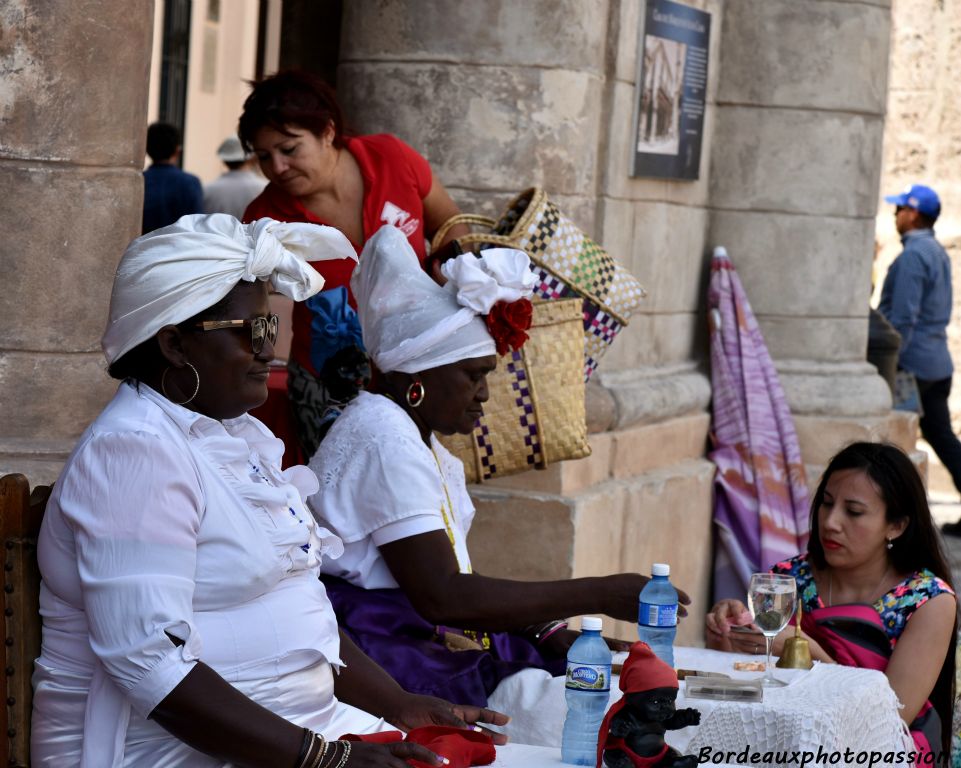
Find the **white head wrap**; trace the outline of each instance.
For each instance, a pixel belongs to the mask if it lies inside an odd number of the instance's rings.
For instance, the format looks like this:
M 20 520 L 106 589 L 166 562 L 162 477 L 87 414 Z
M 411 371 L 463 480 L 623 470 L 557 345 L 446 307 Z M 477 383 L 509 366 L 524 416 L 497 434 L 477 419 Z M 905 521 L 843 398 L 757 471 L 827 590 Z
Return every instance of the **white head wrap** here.
M 496 346 L 479 314 L 487 314 L 496 301 L 513 301 L 530 296 L 535 280 L 528 257 L 523 252 L 500 248 L 483 251 L 481 259 L 469 253 L 445 263 L 441 269 L 448 281 L 443 288 L 423 271 L 406 237 L 395 227 L 386 225 L 368 240 L 351 280 L 351 287 L 357 302 L 364 343 L 376 366 L 383 372 L 397 371 L 415 373 L 467 359 L 496 354 Z
M 324 280 L 306 261 L 358 258 L 347 238 L 336 228 L 304 223 L 282 223 L 267 218 L 245 225 L 228 214 L 184 215 L 176 223 L 149 233 L 133 241 L 123 254 L 115 275 L 107 327 L 102 339 L 102 348 L 109 364 L 154 335 L 164 326 L 181 322 L 212 306 L 225 297 L 239 281 L 269 280 L 275 290 L 300 302 L 321 290 Z

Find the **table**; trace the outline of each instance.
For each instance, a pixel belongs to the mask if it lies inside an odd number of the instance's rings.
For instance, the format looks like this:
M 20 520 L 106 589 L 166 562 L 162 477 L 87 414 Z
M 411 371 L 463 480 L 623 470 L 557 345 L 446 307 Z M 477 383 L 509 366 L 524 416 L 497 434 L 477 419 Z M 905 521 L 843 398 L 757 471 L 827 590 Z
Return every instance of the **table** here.
M 812 670 L 775 670 L 775 676 L 789 683 L 786 687 L 764 689 L 764 701 L 756 703 L 734 703 L 685 698 L 683 684 L 678 698 L 679 706 L 694 706 L 702 713 L 701 725 L 672 733 L 669 743 L 687 753 L 702 757 L 725 753 L 724 763 L 751 764 L 750 753 L 781 752 L 783 758 L 764 764 L 798 766 L 800 761 L 791 757 L 795 752 L 827 755 L 827 763 L 832 765 L 831 754 L 852 751 L 832 764 L 867 764 L 857 758 L 858 753 L 911 752 L 914 747 L 913 740 L 899 714 L 899 703 L 884 674 L 878 671 L 817 662 Z M 738 655 L 700 649 L 678 649 L 677 660 L 680 667 L 722 672 L 737 678 L 752 678 L 759 674 L 733 671 L 733 661 Z
M 754 760 L 766 766 L 798 767 L 802 759 L 793 752 L 829 755 L 842 752 L 833 765 L 855 764 L 858 752 L 911 752 L 914 744 L 898 713 L 898 701 L 882 672 L 836 665 L 816 664 L 813 670 L 776 670 L 776 676 L 790 684 L 782 688 L 765 689 L 762 703 L 723 702 L 686 698 L 682 681 L 678 698 L 678 707 L 692 706 L 701 712 L 701 725 L 667 733 L 667 742 L 683 753 L 696 755 L 713 765 L 750 765 L 751 753 L 758 753 Z M 512 722 L 506 729 L 513 743 L 498 750 L 497 768 L 540 768 L 563 765 L 560 761 L 560 734 L 566 712 L 563 678 L 552 678 L 541 670 L 526 670 L 505 680 L 491 698 L 490 707 L 512 714 Z M 676 667 L 718 672 L 745 679 L 759 676 L 758 672 L 736 672 L 732 664 L 739 660 L 757 661 L 759 657 L 680 647 L 675 649 Z M 621 697 L 620 690 L 612 690 L 612 703 Z M 806 764 L 816 765 L 812 756 Z M 852 750 L 847 760 L 842 753 Z

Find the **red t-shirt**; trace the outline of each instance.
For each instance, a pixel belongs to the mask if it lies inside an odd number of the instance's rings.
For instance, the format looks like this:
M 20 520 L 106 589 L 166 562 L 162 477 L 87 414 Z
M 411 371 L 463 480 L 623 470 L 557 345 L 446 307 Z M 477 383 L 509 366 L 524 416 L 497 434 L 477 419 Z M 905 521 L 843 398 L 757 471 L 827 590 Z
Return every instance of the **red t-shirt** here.
M 403 230 L 422 264 L 426 257 L 426 249 L 423 216 L 423 201 L 432 187 L 432 172 L 427 161 L 403 141 L 389 134 L 378 134 L 344 139 L 346 148 L 358 163 L 364 182 L 362 221 L 364 242 L 385 224 L 391 224 Z M 246 209 L 243 221 L 248 222 L 264 217 L 290 222 L 326 223 L 308 211 L 299 200 L 271 183 Z M 317 373 L 310 361 L 310 334 L 311 314 L 303 302 L 294 303 L 292 322 L 291 359 L 310 371 Z M 350 290 L 349 281 L 356 263 L 350 260 L 315 261 L 310 263 L 325 279 L 324 290 L 347 286 L 350 305 L 356 308 L 356 302 Z M 351 242 L 359 254 L 365 243 Z

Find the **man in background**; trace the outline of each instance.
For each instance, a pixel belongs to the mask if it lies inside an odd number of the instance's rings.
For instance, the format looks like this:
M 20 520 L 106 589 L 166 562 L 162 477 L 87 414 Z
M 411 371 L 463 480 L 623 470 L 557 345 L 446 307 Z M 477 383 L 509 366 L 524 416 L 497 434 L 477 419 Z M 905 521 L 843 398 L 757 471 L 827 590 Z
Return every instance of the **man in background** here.
M 895 222 L 903 243 L 903 251 L 890 266 L 882 290 L 879 310 L 900 334 L 902 343 L 897 367 L 914 374 L 923 411 L 920 420 L 921 433 L 950 473 L 957 489 L 961 492 L 961 444 L 952 429 L 948 400 L 952 383 L 953 365 L 948 348 L 946 329 L 950 321 L 952 306 L 951 263 L 946 251 L 935 238 L 933 227 L 941 211 L 939 196 L 930 187 L 915 184 L 901 194 L 885 197 L 886 201 L 895 205 Z M 961 536 L 961 520 L 944 525 L 942 530 L 949 535 Z
M 144 172 L 144 204 L 142 234 L 176 222 L 183 215 L 203 212 L 203 190 L 199 179 L 194 175 L 184 172 L 178 167 L 182 148 L 182 140 L 180 130 L 172 124 L 159 122 L 149 125 L 147 133 L 147 152 L 153 164 Z
M 205 186 L 203 204 L 205 213 L 228 213 L 241 220 L 248 204 L 262 192 L 268 181 L 254 169 L 257 160 L 253 155 L 245 152 L 238 137 L 232 134 L 223 141 L 217 151 L 217 155 L 226 166 L 228 170 L 215 180 Z

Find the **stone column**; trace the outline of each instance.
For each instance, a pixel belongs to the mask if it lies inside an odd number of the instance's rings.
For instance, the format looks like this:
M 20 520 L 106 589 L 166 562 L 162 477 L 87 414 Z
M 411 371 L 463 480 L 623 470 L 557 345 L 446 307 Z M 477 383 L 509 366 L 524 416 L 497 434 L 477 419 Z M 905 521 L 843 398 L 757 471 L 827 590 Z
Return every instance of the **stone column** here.
M 814 470 L 844 443 L 854 438 L 889 438 L 910 446 L 912 420 L 891 417 L 889 391 L 872 366 L 866 363 L 867 321 L 886 98 L 891 0 L 816 0 L 801 4 L 788 0 L 741 0 L 725 4 L 720 33 L 720 78 L 716 101 L 710 184 L 710 243 L 726 246 L 744 284 L 779 372 L 797 425 L 805 459 Z
M 345 3 L 337 90 L 351 126 L 358 132 L 390 131 L 413 144 L 427 159 L 464 210 L 498 214 L 513 194 L 528 182 L 545 186 L 564 209 L 590 231 L 594 231 L 599 140 L 605 120 L 602 111 L 608 0 L 586 3 L 579 0 L 533 0 L 523 3 L 495 0 L 480 3 L 436 2 L 429 0 L 361 0 Z
M 153 9 L 153 0 L 101 0 L 81 4 L 71 0 L 16 0 L 0 5 L 0 195 L 0 228 L 5 234 L 0 254 L 5 284 L 0 296 L 0 385 L 3 407 L 0 423 L 0 472 L 21 471 L 34 483 L 53 481 L 75 439 L 102 407 L 116 386 L 107 376 L 99 342 L 104 327 L 114 269 L 125 245 L 140 232 L 147 90 Z

